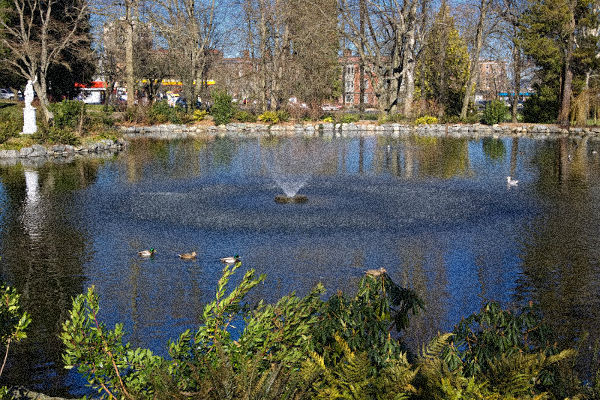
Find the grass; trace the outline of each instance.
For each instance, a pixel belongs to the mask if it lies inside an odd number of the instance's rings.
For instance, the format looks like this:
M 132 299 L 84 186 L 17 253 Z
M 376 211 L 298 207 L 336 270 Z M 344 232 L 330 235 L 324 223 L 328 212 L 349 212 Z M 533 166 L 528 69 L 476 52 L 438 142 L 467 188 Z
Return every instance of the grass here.
M 25 147 L 30 147 L 37 142 L 30 136 L 20 136 L 18 137 L 12 137 L 0 145 L 0 150 L 19 150 Z

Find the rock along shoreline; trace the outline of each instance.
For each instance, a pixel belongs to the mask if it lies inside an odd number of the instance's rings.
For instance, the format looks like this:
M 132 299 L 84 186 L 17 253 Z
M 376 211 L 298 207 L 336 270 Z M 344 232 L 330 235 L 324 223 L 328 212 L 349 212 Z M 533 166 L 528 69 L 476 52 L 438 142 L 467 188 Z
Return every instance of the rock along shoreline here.
M 231 123 L 226 125 L 215 126 L 207 125 L 193 125 L 189 126 L 169 124 L 150 126 L 141 126 L 121 127 L 120 131 L 125 139 L 147 138 L 168 140 L 173 139 L 198 138 L 217 136 L 253 136 L 302 134 L 308 136 L 357 136 L 388 135 L 394 137 L 400 137 L 414 135 L 440 137 L 472 138 L 476 139 L 480 137 L 501 137 L 506 136 L 539 138 L 578 137 L 587 136 L 600 138 L 600 127 L 581 128 L 577 127 L 563 128 L 556 125 L 534 124 L 506 124 L 489 126 L 481 124 L 442 124 L 420 125 L 415 126 L 396 123 L 378 125 L 374 123 L 353 123 L 335 124 L 331 123 L 282 125 L 269 125 L 257 123 Z
M 19 150 L 0 150 L 0 166 L 9 166 L 17 163 L 21 163 L 34 166 L 48 161 L 61 162 L 67 163 L 79 157 L 99 158 L 107 158 L 124 149 L 128 145 L 127 141 L 120 139 L 114 141 L 110 139 L 103 139 L 98 142 L 82 146 L 75 146 L 59 144 L 46 146 L 35 144 L 30 147 L 24 147 Z

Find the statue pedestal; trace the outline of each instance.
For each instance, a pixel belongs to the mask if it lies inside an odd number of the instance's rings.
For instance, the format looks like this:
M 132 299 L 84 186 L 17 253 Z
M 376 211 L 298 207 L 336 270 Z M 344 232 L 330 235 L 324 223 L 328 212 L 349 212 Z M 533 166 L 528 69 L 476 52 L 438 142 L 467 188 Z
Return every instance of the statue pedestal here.
M 24 115 L 24 119 L 23 134 L 32 134 L 37 132 L 36 117 L 36 109 L 32 107 L 26 107 L 23 109 Z

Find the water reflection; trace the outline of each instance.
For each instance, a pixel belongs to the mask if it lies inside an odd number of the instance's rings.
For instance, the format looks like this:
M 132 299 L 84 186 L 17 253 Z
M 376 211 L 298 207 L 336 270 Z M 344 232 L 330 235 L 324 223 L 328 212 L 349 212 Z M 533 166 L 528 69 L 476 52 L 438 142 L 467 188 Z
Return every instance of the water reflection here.
M 239 253 L 245 264 L 267 274 L 267 281 L 251 293 L 249 301 L 274 300 L 294 290 L 301 296 L 320 280 L 332 294 L 336 289 L 352 290 L 366 269 L 385 267 L 396 281 L 413 288 L 425 299 L 427 311 L 413 320 L 405 338 L 414 347 L 452 325 L 491 298 L 505 303 L 537 301 L 559 333 L 557 339 L 569 344 L 586 330 L 593 341 L 600 336 L 598 310 L 600 199 L 600 160 L 597 154 L 598 143 L 586 139 L 546 141 L 513 138 L 476 140 L 424 137 L 395 138 L 380 136 L 353 138 L 314 138 L 291 142 L 289 138 L 245 139 L 230 137 L 193 141 L 138 141 L 126 153 L 105 163 L 79 161 L 68 165 L 48 165 L 34 170 L 17 166 L 0 168 L 0 247 L 2 278 L 21 290 L 33 319 L 32 335 L 12 358 L 11 377 L 29 386 L 51 381 L 48 392 L 62 394 L 79 386 L 60 367 L 57 334 L 72 297 L 93 283 L 101 294 L 102 317 L 109 325 L 123 321 L 133 345 L 147 346 L 164 356 L 166 341 L 198 323 L 203 303 L 211 299 L 221 269 L 220 256 Z M 311 178 L 301 191 L 311 199 L 308 204 L 280 207 L 271 200 L 280 190 L 264 160 L 271 154 L 293 154 L 300 163 L 286 163 L 286 175 L 303 174 L 309 167 Z M 137 250 L 155 247 L 158 255 L 150 261 L 137 258 Z M 195 262 L 182 262 L 176 254 L 195 250 L 199 255 Z M 507 191 L 505 177 L 510 175 L 520 180 L 519 186 Z
M 88 163 L 75 163 L 70 165 L 60 166 L 49 165 L 38 170 L 17 166 L 0 170 L 0 176 L 4 190 L 2 200 L 4 212 L 2 216 L 2 228 L 0 232 L 0 253 L 2 257 L 1 273 L 2 279 L 17 287 L 22 294 L 23 305 L 33 316 L 27 340 L 11 349 L 8 368 L 3 375 L 3 380 L 12 384 L 20 384 L 57 393 L 69 394 L 65 387 L 75 378 L 61 367 L 60 350 L 57 335 L 60 324 L 70 307 L 72 297 L 84 289 L 83 264 L 90 258 L 87 233 L 77 226 L 77 217 L 69 206 L 70 198 L 69 193 L 94 183 L 94 167 Z

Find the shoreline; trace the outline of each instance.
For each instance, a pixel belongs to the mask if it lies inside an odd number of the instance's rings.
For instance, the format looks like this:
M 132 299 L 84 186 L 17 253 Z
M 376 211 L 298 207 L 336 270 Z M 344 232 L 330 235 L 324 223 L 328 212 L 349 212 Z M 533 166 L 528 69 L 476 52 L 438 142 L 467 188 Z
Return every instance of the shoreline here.
M 168 140 L 181 139 L 197 139 L 228 136 L 239 137 L 283 136 L 294 135 L 335 137 L 388 136 L 394 138 L 413 136 L 464 138 L 469 139 L 511 137 L 521 137 L 537 139 L 551 139 L 571 137 L 585 137 L 600 140 L 600 127 L 574 127 L 564 128 L 557 125 L 543 124 L 516 124 L 508 123 L 496 125 L 472 124 L 446 124 L 412 125 L 396 123 L 378 124 L 376 122 L 363 121 L 356 123 L 325 123 L 283 124 L 271 125 L 259 123 L 233 123 L 218 126 L 205 124 L 187 125 L 166 124 L 147 126 L 121 126 L 117 128 L 121 138 L 116 140 L 106 139 L 83 146 L 75 146 L 58 144 L 46 146 L 37 144 L 17 150 L 0 150 L 0 166 L 11 166 L 20 163 L 26 166 L 36 167 L 48 161 L 59 163 L 67 163 L 79 158 L 108 158 L 125 149 L 129 140 L 146 139 Z
M 128 143 L 122 139 L 118 139 L 114 141 L 110 139 L 104 139 L 97 142 L 82 146 L 77 146 L 58 144 L 46 146 L 38 144 L 35 144 L 29 147 L 24 147 L 19 150 L 0 150 L 0 166 L 11 166 L 20 163 L 26 166 L 36 167 L 48 161 L 52 161 L 58 163 L 67 163 L 72 161 L 77 158 L 87 157 L 90 158 L 107 158 L 121 151 L 127 147 Z
M 575 127 L 563 128 L 557 125 L 541 124 L 503 124 L 490 126 L 481 124 L 447 124 L 411 125 L 396 123 L 383 124 L 359 122 L 338 124 L 330 123 L 285 124 L 271 125 L 256 123 L 233 123 L 218 126 L 210 125 L 181 125 L 169 124 L 149 126 L 122 126 L 118 129 L 125 139 L 149 138 L 166 140 L 175 139 L 197 138 L 232 135 L 257 136 L 271 135 L 276 136 L 282 135 L 301 134 L 307 136 L 338 136 L 342 137 L 384 135 L 399 137 L 414 135 L 420 136 L 470 138 L 507 136 L 514 137 L 528 137 L 542 139 L 564 137 L 580 137 L 587 136 L 600 138 L 600 127 Z

